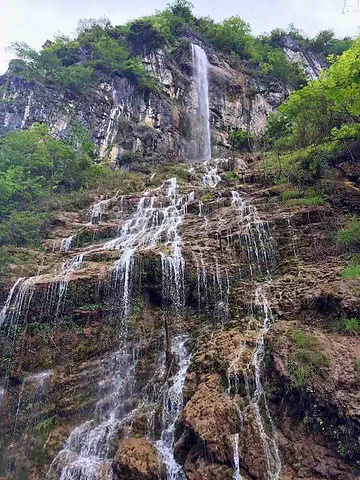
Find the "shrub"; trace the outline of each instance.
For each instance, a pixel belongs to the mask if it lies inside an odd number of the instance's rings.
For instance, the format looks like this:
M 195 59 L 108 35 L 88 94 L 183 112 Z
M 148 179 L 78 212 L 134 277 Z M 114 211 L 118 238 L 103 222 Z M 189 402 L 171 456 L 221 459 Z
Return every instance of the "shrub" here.
M 28 130 L 11 132 L 0 139 L 0 245 L 14 245 L 19 246 L 38 245 L 49 227 L 49 216 L 46 212 L 66 205 L 67 201 L 74 202 L 78 205 L 91 201 L 88 194 L 84 195 L 83 190 L 88 187 L 95 188 L 99 185 L 108 184 L 116 175 L 109 171 L 103 166 L 93 164 L 94 146 L 87 133 L 79 126 L 73 129 L 67 141 L 53 139 L 45 125 L 35 124 Z M 75 198 L 72 192 L 76 192 Z
M 230 143 L 233 149 L 246 149 L 250 150 L 251 148 L 251 141 L 253 137 L 251 133 L 244 129 L 240 128 L 231 132 L 229 138 L 230 139 Z
M 163 29 L 160 23 L 156 22 L 156 18 L 150 17 L 143 17 L 130 23 L 127 36 L 133 51 L 136 54 L 146 54 L 155 51 L 164 46 L 167 42 L 167 36 L 165 29 Z
M 296 205 L 300 206 L 315 205 L 322 205 L 325 203 L 323 198 L 320 196 L 315 196 L 313 197 L 305 198 L 291 199 L 286 202 L 289 206 L 296 206 Z
M 337 330 L 341 332 L 344 332 L 355 335 L 359 333 L 360 333 L 360 320 L 357 318 L 340 318 L 337 325 Z
M 201 198 L 201 202 L 202 201 L 212 200 L 213 197 L 211 193 L 209 192 L 205 193 Z
M 45 417 L 36 424 L 34 428 L 35 432 L 39 432 L 38 433 L 47 431 L 53 428 L 58 425 L 59 419 L 58 415 L 54 415 L 46 417 Z
M 113 28 L 108 20 L 101 19 L 97 21 L 92 19 L 79 22 L 78 37 L 73 40 L 64 36 L 55 38 L 54 42 L 48 42 L 39 53 L 23 42 L 13 42 L 12 49 L 22 62 L 18 60 L 12 67 L 29 80 L 34 80 L 63 89 L 74 91 L 78 93 L 86 93 L 93 84 L 100 81 L 104 73 L 124 75 L 143 88 L 157 89 L 157 84 L 154 78 L 147 72 L 140 59 L 131 56 L 125 34 L 131 32 L 134 37 L 136 28 L 130 29 Z M 146 28 L 143 23 L 143 34 Z
M 128 151 L 124 151 L 118 158 L 116 163 L 120 166 L 127 166 L 132 164 L 141 161 L 141 156 L 137 153 Z
M 293 341 L 295 345 L 288 364 L 293 386 L 298 388 L 305 386 L 307 380 L 321 372 L 321 369 L 328 367 L 330 363 L 328 358 L 321 352 L 320 346 L 316 339 L 317 338 L 310 337 L 301 330 L 295 330 L 290 333 L 290 337 Z
M 0 225 L 0 244 L 5 245 L 10 245 L 21 246 L 32 245 L 36 246 L 40 244 L 41 240 L 46 230 L 48 216 L 45 214 L 35 214 L 30 211 L 23 211 L 19 212 L 15 211 L 9 215 L 9 217 L 2 221 Z
M 264 59 L 260 64 L 261 71 L 264 75 L 268 75 L 276 77 L 288 83 L 297 88 L 301 85 L 306 84 L 306 79 L 302 67 L 298 63 L 288 60 L 282 51 L 278 49 L 271 49 L 266 55 Z
M 347 279 L 352 279 L 360 277 L 360 264 L 354 264 L 345 268 L 342 272 L 342 277 L 346 278 Z
M 353 218 L 346 223 L 345 227 L 337 232 L 337 240 L 339 244 L 347 247 L 351 249 L 355 249 L 360 247 L 360 218 Z
M 302 196 L 302 192 L 301 192 L 298 190 L 287 190 L 281 193 L 281 198 L 284 202 L 285 201 L 292 199 L 296 199 Z
M 298 347 L 303 347 L 307 346 L 309 340 L 306 334 L 300 330 L 294 330 L 291 334 L 292 339 L 293 339 Z

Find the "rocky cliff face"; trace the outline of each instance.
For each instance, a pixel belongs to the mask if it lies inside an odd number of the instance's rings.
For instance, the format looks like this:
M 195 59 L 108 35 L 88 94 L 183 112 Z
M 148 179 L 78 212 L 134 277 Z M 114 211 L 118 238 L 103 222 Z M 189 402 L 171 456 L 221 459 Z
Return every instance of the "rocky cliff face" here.
M 356 361 L 360 356 L 360 342 L 352 333 L 335 333 L 331 326 L 338 318 L 359 316 L 358 281 L 341 279 L 340 271 L 346 261 L 332 243 L 329 232 L 344 219 L 328 205 L 287 207 L 278 201 L 279 188 L 266 188 L 257 182 L 255 159 L 250 156 L 237 160 L 193 165 L 180 184 L 173 178 L 160 182 L 161 168 L 154 169 L 147 193 L 113 197 L 90 210 L 76 211 L 61 219 L 46 244 L 50 247 L 36 276 L 19 282 L 12 293 L 4 316 L 1 355 L 2 388 L 1 427 L 3 434 L 0 474 L 3 479 L 185 479 L 331 479 L 356 480 L 359 455 L 359 374 Z M 60 250 L 64 234 L 73 236 L 65 252 Z
M 281 39 L 280 44 L 283 51 L 289 60 L 296 62 L 303 66 L 306 77 L 310 80 L 316 80 L 319 76 L 322 70 L 328 68 L 329 64 L 327 60 L 322 56 L 306 50 L 299 45 L 290 35 Z
M 192 71 L 190 42 L 170 55 L 161 51 L 144 57 L 143 62 L 147 69 L 159 79 L 162 90 L 158 93 L 142 91 L 127 80 L 117 76 L 107 79 L 87 95 L 70 95 L 42 85 L 28 82 L 19 77 L 12 75 L 10 71 L 0 79 L 2 98 L 0 106 L 0 134 L 16 129 L 26 128 L 34 122 L 45 122 L 58 137 L 67 136 L 72 123 L 77 122 L 87 127 L 99 148 L 100 158 L 109 158 L 113 163 L 125 153 L 135 153 L 150 160 L 187 157 L 189 153 L 188 145 L 191 138 L 190 120 L 194 110 Z M 210 100 L 212 133 L 214 152 L 220 154 L 229 147 L 228 134 L 231 129 L 243 127 L 257 134 L 263 131 L 268 114 L 277 108 L 286 95 L 288 88 L 280 83 L 265 79 L 253 73 L 241 73 L 233 69 L 207 46 L 210 63 Z

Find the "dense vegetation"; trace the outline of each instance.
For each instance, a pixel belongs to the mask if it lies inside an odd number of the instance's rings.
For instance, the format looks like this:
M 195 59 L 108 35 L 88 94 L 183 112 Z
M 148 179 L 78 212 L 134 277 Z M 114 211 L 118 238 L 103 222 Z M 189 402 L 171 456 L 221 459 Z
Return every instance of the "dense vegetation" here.
M 202 36 L 213 46 L 227 55 L 234 67 L 243 68 L 244 65 L 266 75 L 274 76 L 296 87 L 306 83 L 301 66 L 287 59 L 281 48 L 284 37 L 289 36 L 297 41 L 306 50 L 310 49 L 324 55 L 337 55 L 351 46 L 352 40 L 348 38 L 337 40 L 332 31 L 321 32 L 313 39 L 305 39 L 292 25 L 288 31 L 277 29 L 270 34 L 254 37 L 248 24 L 239 17 L 231 17 L 219 23 L 208 17 L 195 17 L 192 12 L 193 5 L 188 0 L 176 0 L 165 9 L 151 16 L 143 17 L 121 26 L 114 26 L 106 19 L 80 21 L 76 38 L 58 36 L 52 41 L 47 41 L 39 53 L 24 43 L 18 42 L 13 45 L 13 50 L 19 59 L 12 61 L 12 70 L 30 79 L 56 87 L 77 92 L 86 92 L 105 75 L 116 74 L 127 77 L 134 83 L 145 89 L 157 90 L 158 86 L 155 80 L 144 68 L 140 55 L 147 54 L 161 48 L 172 50 L 182 45 L 184 34 L 190 29 Z
M 47 41 L 42 50 L 38 52 L 22 42 L 18 42 L 13 45 L 13 50 L 20 59 L 12 61 L 11 67 L 13 71 L 21 74 L 31 80 L 39 81 L 53 86 L 78 92 L 87 92 L 93 84 L 100 81 L 104 74 L 116 74 L 125 76 L 142 88 L 153 89 L 157 88 L 155 79 L 147 73 L 139 57 L 132 54 L 126 38 L 127 27 L 114 27 L 106 20 L 95 21 L 91 20 L 79 21 L 78 34 L 76 39 L 58 35 L 53 41 Z
M 335 59 L 329 69 L 323 72 L 318 80 L 310 82 L 307 86 L 297 91 L 292 92 L 288 99 L 281 105 L 278 111 L 269 118 L 266 137 L 271 147 L 276 151 L 284 154 L 283 161 L 284 170 L 288 173 L 290 179 L 298 183 L 309 181 L 319 178 L 323 170 L 329 164 L 333 165 L 346 154 L 354 149 L 360 139 L 360 84 L 359 80 L 360 64 L 360 40 L 356 40 L 353 46 L 339 57 Z
M 41 207 L 47 197 L 58 194 L 80 189 L 92 182 L 104 167 L 93 164 L 94 152 L 93 144 L 86 134 L 79 128 L 75 128 L 73 137 L 66 141 L 56 140 L 51 136 L 47 127 L 41 124 L 34 124 L 29 130 L 12 132 L 0 139 L 0 245 L 13 245 L 22 246 L 30 244 L 35 245 L 39 243 L 42 231 L 46 228 L 47 217 L 45 204 Z
M 327 171 L 340 165 L 350 165 L 356 169 L 360 147 L 360 39 L 357 39 L 352 46 L 338 57 L 333 59 L 330 68 L 322 73 L 319 79 L 311 82 L 300 90 L 293 91 L 276 113 L 270 116 L 267 127 L 265 139 L 270 150 L 268 157 L 268 166 L 278 172 L 275 180 L 279 183 L 290 182 L 295 185 L 294 189 L 285 191 L 282 199 L 287 206 L 298 205 L 320 204 L 324 202 L 322 196 L 323 192 L 328 200 L 337 201 L 336 180 L 333 172 L 330 176 L 333 181 L 330 187 L 326 187 L 328 178 Z M 358 217 L 350 215 L 349 219 L 342 229 L 337 231 L 334 239 L 341 251 L 348 254 L 349 266 L 342 271 L 343 278 L 352 279 L 360 276 L 360 223 Z M 346 188 L 341 195 L 349 196 L 349 192 Z M 313 191 L 313 195 L 307 195 L 308 191 Z M 344 199 L 345 205 L 349 199 Z

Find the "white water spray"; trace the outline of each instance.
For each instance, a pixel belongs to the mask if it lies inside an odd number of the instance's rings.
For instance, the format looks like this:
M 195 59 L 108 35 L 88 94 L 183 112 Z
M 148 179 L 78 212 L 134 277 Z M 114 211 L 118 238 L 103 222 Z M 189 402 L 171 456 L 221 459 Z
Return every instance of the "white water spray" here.
M 166 480 L 187 480 L 181 466 L 176 461 L 174 457 L 175 432 L 175 428 L 183 407 L 183 389 L 188 368 L 190 363 L 191 357 L 186 348 L 186 336 L 180 335 L 174 339 L 172 346 L 172 352 L 178 358 L 179 364 L 179 369 L 177 373 L 173 378 L 173 384 L 165 391 L 163 399 L 162 424 L 162 431 L 160 440 L 155 444 L 161 455 L 166 467 Z
M 202 160 L 209 160 L 211 157 L 211 145 L 210 122 L 210 115 L 208 91 L 209 90 L 208 77 L 208 60 L 206 54 L 202 48 L 192 43 L 193 78 L 195 83 L 195 109 L 192 117 L 193 149 L 192 157 Z
M 8 296 L 2 309 L 0 313 L 0 327 L 1 327 L 5 320 L 13 297 L 17 287 L 24 279 L 24 277 L 19 277 L 9 292 Z

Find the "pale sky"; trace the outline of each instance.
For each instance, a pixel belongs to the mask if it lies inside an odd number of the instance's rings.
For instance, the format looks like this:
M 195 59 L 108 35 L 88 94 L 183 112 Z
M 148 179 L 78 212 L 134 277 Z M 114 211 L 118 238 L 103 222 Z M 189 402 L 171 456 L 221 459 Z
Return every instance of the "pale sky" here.
M 78 18 L 97 18 L 105 16 L 115 25 L 124 23 L 129 20 L 137 17 L 154 13 L 156 9 L 163 9 L 169 0 L 13 0 L 2 0 L 1 5 L 0 30 L 0 74 L 6 70 L 8 61 L 12 58 L 6 47 L 13 41 L 25 41 L 31 46 L 38 49 L 47 39 L 51 39 L 55 33 L 72 34 L 76 28 Z M 285 28 L 292 22 L 305 33 L 312 36 L 322 29 L 333 28 L 338 36 L 353 36 L 359 34 L 360 14 L 353 6 L 357 4 L 359 0 L 346 0 L 349 6 L 347 14 L 342 14 L 344 0 L 193 0 L 195 6 L 194 13 L 198 16 L 210 16 L 218 21 L 233 15 L 239 15 L 252 26 L 253 34 L 268 32 L 277 27 Z

